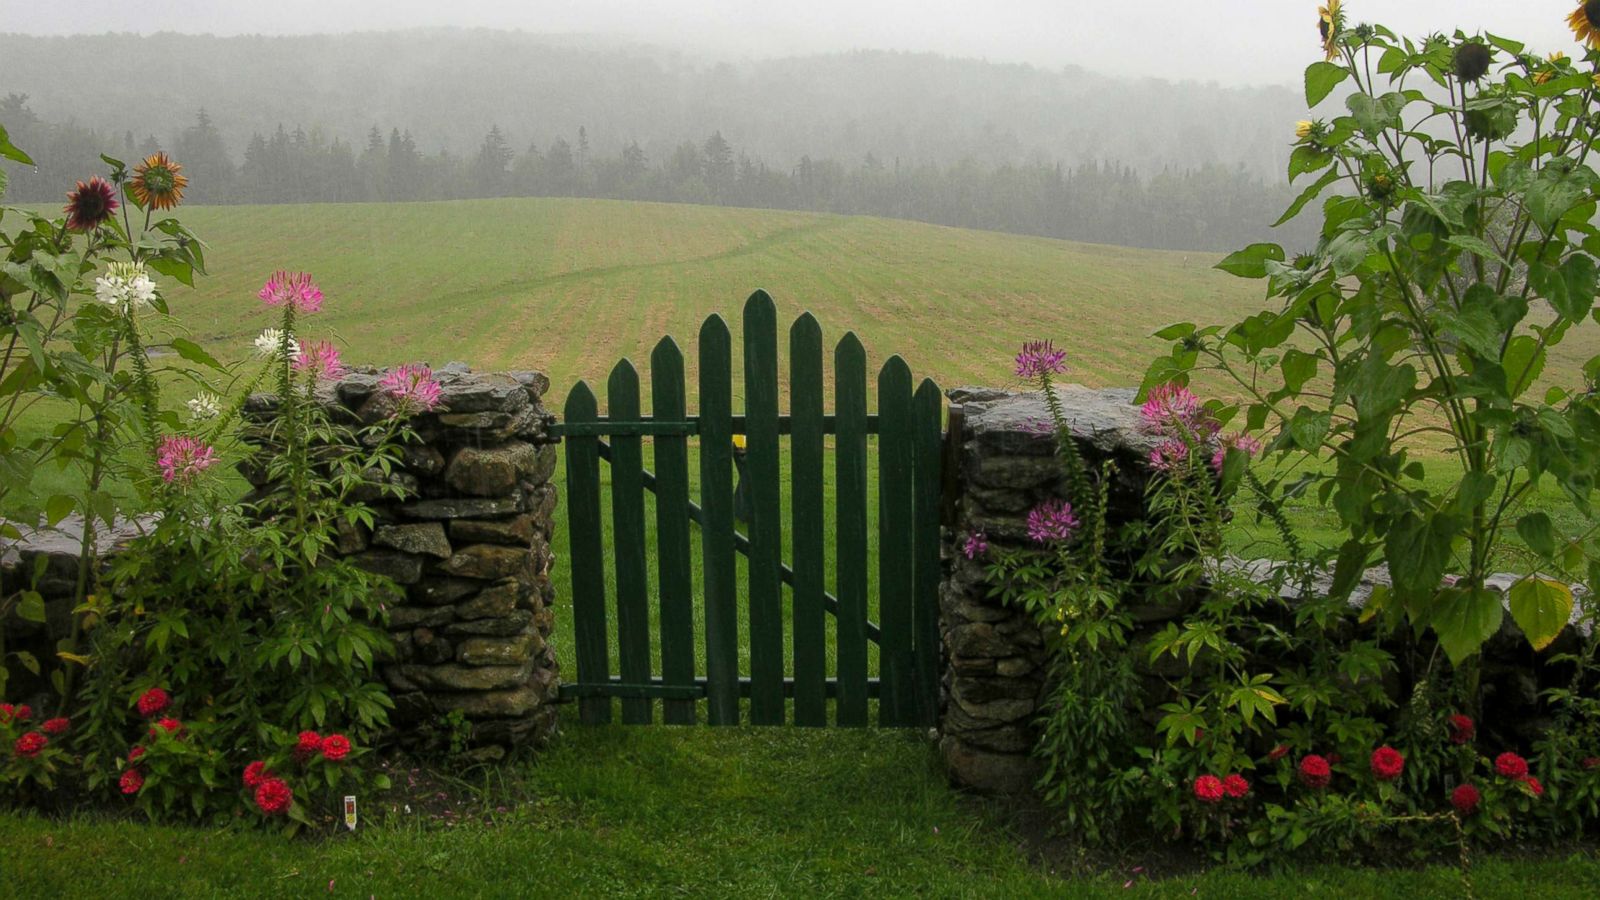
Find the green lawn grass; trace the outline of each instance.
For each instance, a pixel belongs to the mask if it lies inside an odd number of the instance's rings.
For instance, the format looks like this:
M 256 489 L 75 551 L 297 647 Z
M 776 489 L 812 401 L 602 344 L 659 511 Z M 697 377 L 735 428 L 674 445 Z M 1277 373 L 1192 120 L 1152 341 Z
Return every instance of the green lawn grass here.
M 1168 858 L 1158 847 L 1127 846 L 1116 860 L 1086 867 L 1056 852 L 1034 856 L 1006 806 L 964 799 L 945 786 L 928 743 L 911 732 L 864 730 L 583 727 L 569 721 L 565 733 L 537 758 L 465 774 L 424 812 L 370 802 L 357 833 L 307 841 L 247 830 L 153 826 L 131 820 L 81 816 L 62 821 L 15 813 L 0 816 L 0 883 L 12 897 L 534 897 L 649 896 L 1213 897 L 1462 897 L 1458 874 L 1450 866 L 1389 870 L 1320 865 L 1273 874 L 1210 870 Z M 1546 858 L 1477 860 L 1472 878 L 1479 897 L 1589 898 L 1600 879 L 1600 862 L 1587 853 Z M 454 824 L 438 816 L 442 808 L 462 810 Z

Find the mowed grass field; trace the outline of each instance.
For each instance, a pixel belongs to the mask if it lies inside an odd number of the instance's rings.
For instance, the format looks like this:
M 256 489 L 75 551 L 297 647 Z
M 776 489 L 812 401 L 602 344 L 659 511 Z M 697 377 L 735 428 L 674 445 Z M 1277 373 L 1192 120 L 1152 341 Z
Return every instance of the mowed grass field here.
M 512 199 L 434 203 L 191 208 L 183 216 L 207 241 L 209 274 L 194 288 L 167 291 L 176 318 L 221 357 L 239 356 L 271 318 L 253 295 L 274 268 L 311 271 L 328 295 L 324 312 L 304 323 L 307 335 L 333 329 L 353 363 L 461 360 L 485 369 L 535 368 L 551 376 L 554 409 L 579 377 L 596 386 L 624 355 L 642 366 L 662 335 L 674 335 L 686 353 L 692 394 L 696 365 L 693 342 L 704 317 L 717 312 L 728 319 L 738 343 L 741 303 L 756 288 L 768 290 L 778 305 L 780 330 L 806 309 L 819 318 L 828 347 L 850 329 L 863 340 L 872 370 L 893 352 L 904 356 L 918 377 L 931 376 L 942 385 L 1010 383 L 1010 358 L 1024 339 L 1051 338 L 1068 350 L 1073 379 L 1095 386 L 1134 384 L 1159 344 L 1149 333 L 1181 316 L 1224 321 L 1259 306 L 1259 285 L 1212 270 L 1216 254 L 1134 250 L 869 218 L 598 200 Z

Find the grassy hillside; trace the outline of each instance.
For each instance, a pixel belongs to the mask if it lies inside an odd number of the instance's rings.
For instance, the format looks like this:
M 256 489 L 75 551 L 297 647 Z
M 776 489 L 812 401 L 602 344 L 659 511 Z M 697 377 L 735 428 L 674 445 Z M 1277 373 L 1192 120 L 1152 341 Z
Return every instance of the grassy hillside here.
M 413 204 L 192 208 L 184 216 L 208 241 L 210 274 L 195 290 L 169 291 L 177 317 L 222 356 L 238 355 L 270 317 L 253 298 L 262 279 L 279 266 L 313 272 L 329 300 L 313 327 L 337 329 L 354 363 L 466 360 L 479 368 L 534 368 L 550 374 L 558 403 L 576 378 L 600 379 L 622 355 L 641 361 L 661 335 L 674 334 L 694 367 L 693 338 L 704 316 L 715 311 L 735 321 L 744 297 L 759 287 L 775 296 L 783 323 L 807 308 L 818 316 L 830 343 L 848 329 L 861 335 L 874 365 L 892 352 L 904 355 L 919 375 L 933 375 L 942 385 L 1006 382 L 1014 347 L 1027 338 L 1051 337 L 1068 349 L 1075 379 L 1094 385 L 1133 383 L 1158 345 L 1148 334 L 1180 315 L 1222 319 L 1260 305 L 1258 285 L 1214 271 L 1212 254 L 1146 251 L 961 230 L 898 221 L 768 211 L 585 200 L 516 199 Z

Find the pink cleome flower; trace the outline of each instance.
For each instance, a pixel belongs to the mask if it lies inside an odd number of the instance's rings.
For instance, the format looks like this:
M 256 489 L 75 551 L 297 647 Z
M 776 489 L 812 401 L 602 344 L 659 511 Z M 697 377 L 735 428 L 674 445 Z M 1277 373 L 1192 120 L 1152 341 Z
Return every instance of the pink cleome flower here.
M 1068 502 L 1057 500 L 1046 500 L 1034 507 L 1029 513 L 1027 528 L 1030 539 L 1040 544 L 1069 540 L 1079 527 L 1080 523 L 1073 513 L 1072 505 Z
M 1050 340 L 1026 342 L 1015 360 L 1015 372 L 1021 378 L 1034 379 L 1046 374 L 1059 374 L 1065 371 L 1065 351 L 1054 348 Z
M 407 364 L 390 371 L 380 382 L 380 386 L 398 400 L 405 411 L 424 412 L 432 410 L 439 404 L 442 389 L 428 366 Z
M 1244 452 L 1248 457 L 1253 457 L 1263 449 L 1263 443 L 1253 436 L 1242 433 L 1235 433 L 1222 438 L 1212 456 L 1211 465 L 1214 471 L 1220 474 L 1222 470 L 1228 451 L 1234 449 Z
M 337 379 L 343 376 L 346 370 L 342 363 L 339 350 L 330 341 L 323 340 L 307 343 L 291 363 L 294 371 L 309 372 L 319 378 Z
M 166 436 L 159 442 L 157 449 L 157 464 L 166 483 L 187 483 L 200 473 L 220 461 L 213 447 L 198 438 L 187 436 Z
M 1178 438 L 1168 438 L 1151 450 L 1148 459 L 1150 466 L 1153 470 L 1169 474 L 1183 470 L 1190 456 L 1189 444 Z
M 293 306 L 296 311 L 309 314 L 318 312 L 322 305 L 323 293 L 308 273 L 301 272 L 295 273 L 279 270 L 272 275 L 258 293 L 258 297 L 269 307 Z
M 963 545 L 963 553 L 967 559 L 972 560 L 986 553 L 989 547 L 986 535 L 982 530 L 968 533 Z

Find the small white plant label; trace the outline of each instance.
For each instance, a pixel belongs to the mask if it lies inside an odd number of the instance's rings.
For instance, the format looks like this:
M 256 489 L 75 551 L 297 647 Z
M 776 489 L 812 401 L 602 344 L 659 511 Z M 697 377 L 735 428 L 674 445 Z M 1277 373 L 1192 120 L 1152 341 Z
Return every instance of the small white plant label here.
M 357 801 L 354 795 L 344 796 L 344 822 L 347 828 L 352 831 L 356 828 L 358 820 L 357 805 Z

